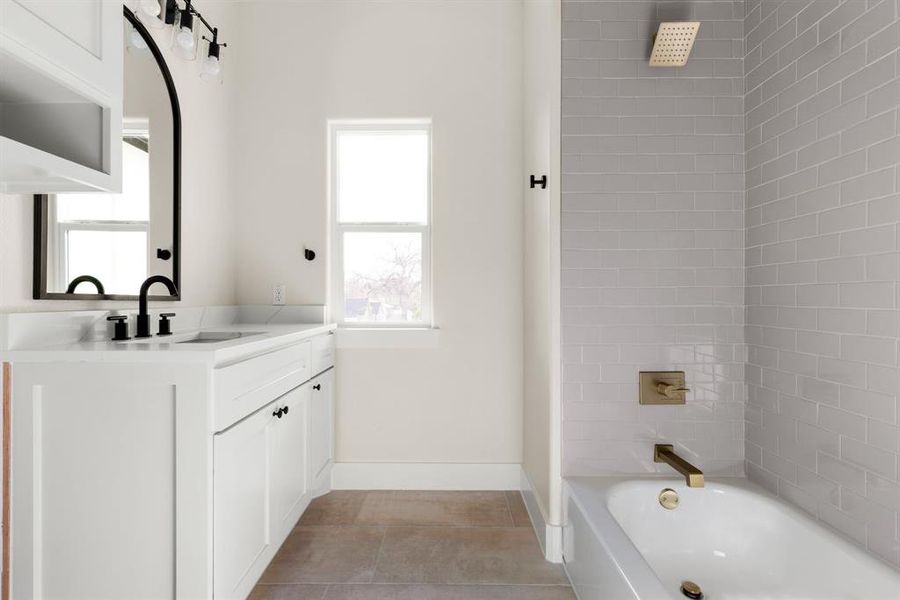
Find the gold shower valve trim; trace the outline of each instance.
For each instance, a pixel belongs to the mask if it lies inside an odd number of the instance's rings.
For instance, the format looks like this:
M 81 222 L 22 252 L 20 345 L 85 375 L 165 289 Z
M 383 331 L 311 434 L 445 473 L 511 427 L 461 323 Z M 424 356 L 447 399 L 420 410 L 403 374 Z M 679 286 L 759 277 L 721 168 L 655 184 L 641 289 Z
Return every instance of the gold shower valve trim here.
M 690 391 L 685 384 L 685 373 L 681 371 L 668 371 L 664 372 L 640 372 L 640 382 L 639 403 L 643 405 L 681 405 L 686 404 L 686 394 Z
M 668 398 L 676 398 L 679 394 L 683 394 L 691 390 L 687 388 L 681 387 L 677 387 L 673 384 L 664 383 L 660 382 L 661 383 L 657 383 L 657 392 L 662 395 L 666 396 Z

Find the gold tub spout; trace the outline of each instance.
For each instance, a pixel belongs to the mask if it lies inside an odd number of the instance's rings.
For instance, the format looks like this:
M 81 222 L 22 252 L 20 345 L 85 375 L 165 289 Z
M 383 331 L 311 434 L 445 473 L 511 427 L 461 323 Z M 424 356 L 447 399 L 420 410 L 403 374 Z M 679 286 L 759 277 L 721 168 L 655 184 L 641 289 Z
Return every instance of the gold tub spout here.
M 656 444 L 654 447 L 654 462 L 659 463 L 665 463 L 669 465 L 685 477 L 686 483 L 688 487 L 704 487 L 704 477 L 702 471 L 679 456 L 674 452 L 673 445 L 669 444 Z

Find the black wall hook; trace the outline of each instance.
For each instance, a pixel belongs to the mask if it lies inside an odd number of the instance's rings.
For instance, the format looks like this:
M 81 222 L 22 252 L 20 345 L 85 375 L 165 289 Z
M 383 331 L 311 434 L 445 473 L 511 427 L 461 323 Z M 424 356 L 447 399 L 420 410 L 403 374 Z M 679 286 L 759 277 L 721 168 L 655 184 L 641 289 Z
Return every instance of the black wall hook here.
M 305 248 L 304 249 L 304 258 L 309 261 L 313 261 L 315 259 L 316 255 L 315 251 Z
M 542 175 L 539 180 L 535 175 L 530 175 L 530 188 L 534 189 L 537 185 L 541 185 L 541 189 L 546 189 L 547 183 L 547 175 Z

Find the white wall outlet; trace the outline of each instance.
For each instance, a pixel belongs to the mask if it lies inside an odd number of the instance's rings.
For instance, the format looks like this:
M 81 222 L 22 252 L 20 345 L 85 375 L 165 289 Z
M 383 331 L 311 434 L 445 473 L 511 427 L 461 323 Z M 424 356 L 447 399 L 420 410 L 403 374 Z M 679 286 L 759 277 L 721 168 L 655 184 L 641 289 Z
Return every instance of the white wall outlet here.
M 285 305 L 286 297 L 286 286 L 283 284 L 274 284 L 272 291 L 272 305 Z

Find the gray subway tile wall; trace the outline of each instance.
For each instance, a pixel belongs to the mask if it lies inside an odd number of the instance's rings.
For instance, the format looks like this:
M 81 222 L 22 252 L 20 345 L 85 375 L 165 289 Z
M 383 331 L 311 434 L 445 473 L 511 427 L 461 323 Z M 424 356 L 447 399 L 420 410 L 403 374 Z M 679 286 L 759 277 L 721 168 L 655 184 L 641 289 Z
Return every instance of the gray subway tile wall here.
M 900 288 L 900 128 L 900 1 L 824 0 L 783 2 L 748 0 L 745 4 L 745 95 L 747 338 L 749 362 L 747 367 L 746 450 L 748 476 L 809 512 L 895 566 L 900 567 L 900 362 Z
M 580 475 L 654 472 L 652 444 L 668 441 L 712 475 L 747 475 L 897 567 L 900 562 L 900 149 L 900 0 L 594 1 L 563 0 L 563 260 L 563 364 L 564 474 Z M 649 68 L 650 35 L 662 20 L 701 20 L 700 34 L 686 68 Z M 637 371 L 683 369 L 693 390 L 685 407 L 644 407 L 637 404 Z
M 680 453 L 712 475 L 742 475 L 744 462 L 744 325 L 743 2 L 563 1 L 562 191 L 564 439 L 564 472 L 568 475 L 665 472 L 667 467 L 653 463 L 652 450 L 655 442 L 674 443 Z M 648 62 L 652 34 L 663 20 L 701 20 L 702 24 L 689 63 L 683 68 L 650 68 Z M 638 406 L 638 374 L 640 370 L 685 370 L 692 389 L 687 406 Z

